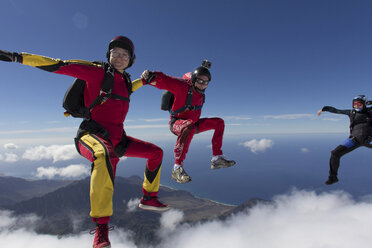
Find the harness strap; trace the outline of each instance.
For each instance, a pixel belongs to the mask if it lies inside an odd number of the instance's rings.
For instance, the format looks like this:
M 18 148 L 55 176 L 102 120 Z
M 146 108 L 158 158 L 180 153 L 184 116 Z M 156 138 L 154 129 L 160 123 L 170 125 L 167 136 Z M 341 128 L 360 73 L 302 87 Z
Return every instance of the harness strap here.
M 88 109 L 89 111 L 95 107 L 96 106 L 105 102 L 108 98 L 112 98 L 117 100 L 121 100 L 125 101 L 130 102 L 130 101 L 129 97 L 125 97 L 120 95 L 114 94 L 112 94 L 112 92 L 114 84 L 114 74 L 115 70 L 108 64 L 105 64 L 105 73 L 101 86 L 100 95 L 94 99 L 94 100 L 91 104 Z M 129 76 L 125 73 L 124 75 L 126 79 L 128 89 L 128 93 L 130 96 L 132 89 L 130 88 L 129 90 L 129 84 L 131 85 Z
M 202 109 L 203 105 L 193 106 L 192 107 L 193 92 L 192 88 L 189 84 L 189 87 L 187 95 L 186 102 L 184 106 L 174 111 L 170 110 L 169 111 L 172 117 L 173 117 L 182 112 L 188 109 L 193 111 Z M 203 96 L 203 104 L 204 102 L 204 94 Z
M 122 96 L 120 95 L 114 94 L 110 94 L 110 96 L 109 97 L 117 100 L 121 100 L 125 101 L 130 102 L 130 99 L 127 97 Z
M 121 100 L 125 101 L 130 102 L 130 99 L 128 97 L 120 96 L 122 95 L 112 94 L 106 94 L 104 95 L 102 94 L 96 98 L 91 104 L 88 109 L 89 111 L 95 107 L 96 106 L 103 103 L 109 98 L 115 99 L 117 100 Z

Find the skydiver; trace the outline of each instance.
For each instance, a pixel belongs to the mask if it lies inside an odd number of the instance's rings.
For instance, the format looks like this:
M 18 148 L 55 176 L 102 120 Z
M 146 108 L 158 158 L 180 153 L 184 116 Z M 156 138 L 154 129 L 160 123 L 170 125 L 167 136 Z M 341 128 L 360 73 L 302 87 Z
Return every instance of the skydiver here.
M 361 146 L 372 148 L 372 108 L 367 106 L 368 102 L 366 97 L 363 95 L 358 95 L 353 99 L 352 104 L 353 109 L 340 110 L 330 106 L 325 106 L 320 110 L 318 112 L 319 117 L 323 111 L 327 111 L 332 113 L 348 115 L 350 119 L 350 136 L 341 144 L 331 151 L 329 176 L 325 184 L 330 185 L 339 181 L 337 176 L 340 163 L 340 158 L 344 155 L 352 151 Z

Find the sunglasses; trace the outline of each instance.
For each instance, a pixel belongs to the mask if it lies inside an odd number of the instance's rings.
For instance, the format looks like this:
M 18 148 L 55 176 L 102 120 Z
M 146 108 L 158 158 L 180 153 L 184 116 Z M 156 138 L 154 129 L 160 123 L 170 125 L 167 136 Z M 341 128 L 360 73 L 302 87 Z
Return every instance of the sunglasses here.
M 206 81 L 199 78 L 198 78 L 194 81 L 197 83 L 203 85 L 208 85 L 210 81 Z

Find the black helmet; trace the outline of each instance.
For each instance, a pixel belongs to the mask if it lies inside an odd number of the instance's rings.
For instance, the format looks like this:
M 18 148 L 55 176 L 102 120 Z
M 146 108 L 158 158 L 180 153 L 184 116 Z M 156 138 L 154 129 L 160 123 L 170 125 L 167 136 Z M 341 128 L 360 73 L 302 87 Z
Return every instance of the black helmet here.
M 202 75 L 207 76 L 209 81 L 211 81 L 211 75 L 208 69 L 211 67 L 211 62 L 207 61 L 209 60 L 205 60 L 202 62 L 202 66 L 199 67 L 194 70 L 191 76 L 191 81 L 193 86 L 195 82 L 197 77 L 198 76 Z
M 364 95 L 359 95 L 355 97 L 354 96 L 352 103 L 353 110 L 354 109 L 357 111 L 361 111 L 365 109 L 367 104 L 367 97 Z M 362 109 L 358 109 L 354 108 L 354 103 L 356 102 L 361 102 L 363 103 L 363 107 Z
M 108 47 L 107 58 L 108 60 L 110 57 L 110 50 L 114 48 L 115 47 L 119 47 L 128 50 L 128 51 L 130 54 L 130 58 L 129 63 L 127 68 L 128 68 L 134 64 L 136 56 L 135 55 L 134 50 L 135 50 L 133 42 L 128 38 L 124 36 L 117 36 L 111 40 Z

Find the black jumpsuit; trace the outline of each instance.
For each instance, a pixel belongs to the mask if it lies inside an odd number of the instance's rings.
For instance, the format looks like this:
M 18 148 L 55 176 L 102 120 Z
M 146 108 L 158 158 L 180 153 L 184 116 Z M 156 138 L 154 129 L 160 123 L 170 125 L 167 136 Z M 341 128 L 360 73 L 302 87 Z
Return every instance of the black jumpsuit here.
M 346 154 L 361 146 L 372 148 L 372 108 L 365 108 L 360 112 L 353 110 L 340 110 L 329 106 L 325 106 L 321 111 L 327 111 L 332 113 L 349 115 L 350 121 L 350 136 L 343 143 L 338 146 L 331 152 L 330 164 L 330 168 L 329 175 L 336 177 L 337 175 L 341 157 Z

